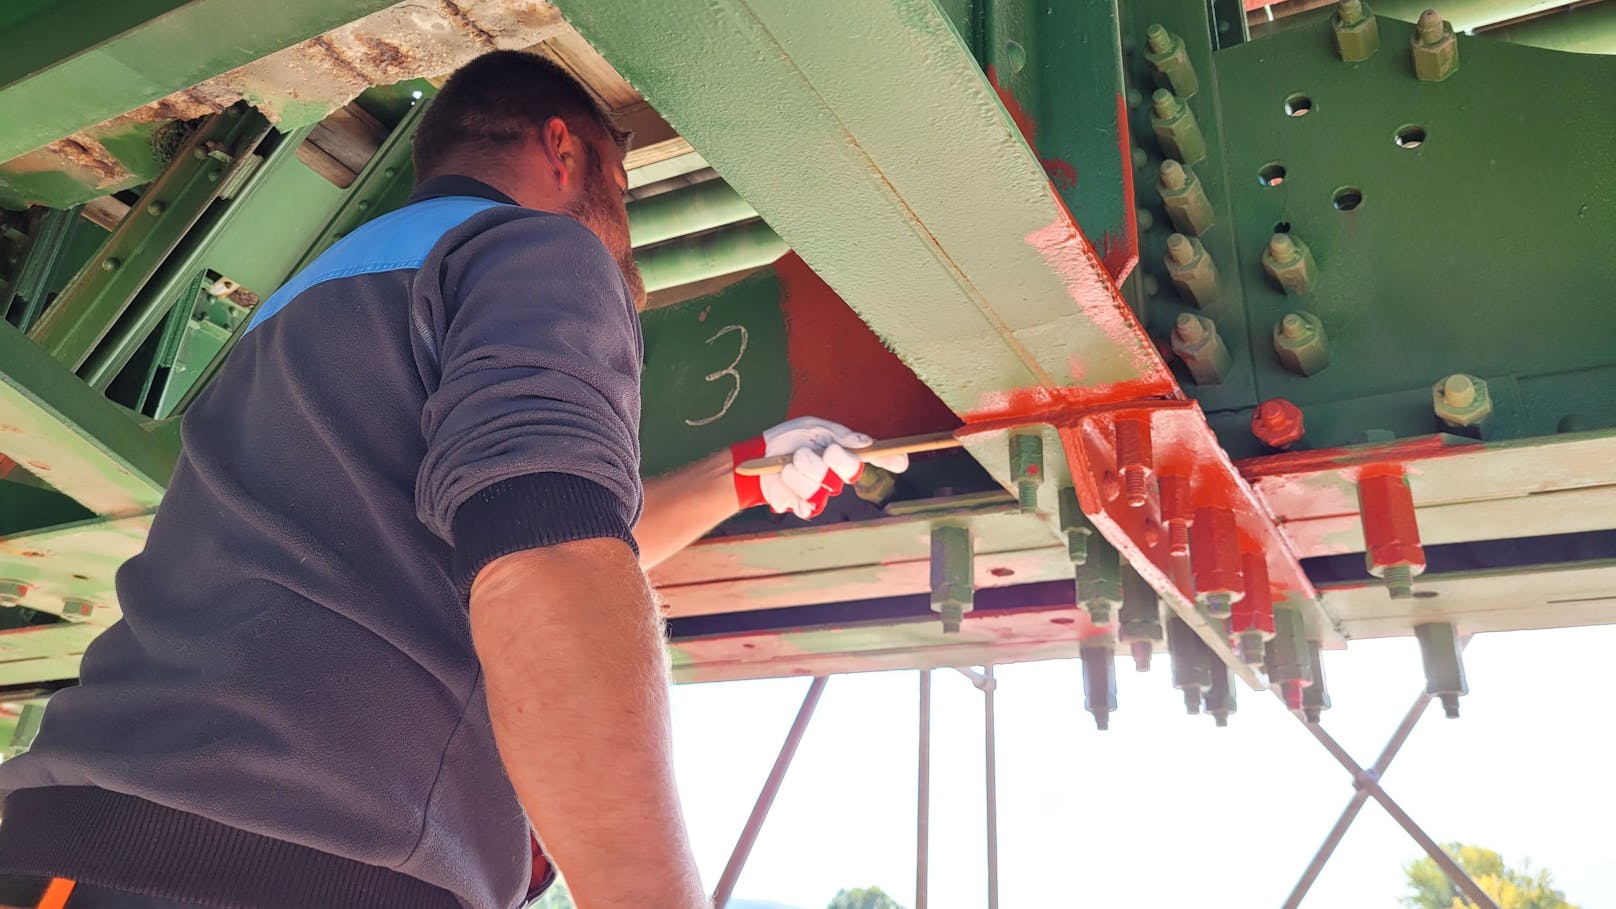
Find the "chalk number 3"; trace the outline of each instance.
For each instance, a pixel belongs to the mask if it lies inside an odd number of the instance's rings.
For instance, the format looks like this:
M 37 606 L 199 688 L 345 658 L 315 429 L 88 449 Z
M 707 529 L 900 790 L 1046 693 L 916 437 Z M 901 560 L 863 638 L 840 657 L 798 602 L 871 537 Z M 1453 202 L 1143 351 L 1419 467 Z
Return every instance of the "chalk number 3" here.
M 727 325 L 706 341 L 709 346 L 726 334 L 739 333 L 739 348 L 730 364 L 723 369 L 706 375 L 703 381 L 716 382 L 725 377 L 733 379 L 733 386 L 729 391 L 720 409 L 713 415 L 697 420 L 683 420 L 688 426 L 697 427 L 713 423 L 725 416 L 733 405 L 741 389 L 741 377 L 736 368 L 746 352 L 749 338 L 747 329 L 740 325 Z

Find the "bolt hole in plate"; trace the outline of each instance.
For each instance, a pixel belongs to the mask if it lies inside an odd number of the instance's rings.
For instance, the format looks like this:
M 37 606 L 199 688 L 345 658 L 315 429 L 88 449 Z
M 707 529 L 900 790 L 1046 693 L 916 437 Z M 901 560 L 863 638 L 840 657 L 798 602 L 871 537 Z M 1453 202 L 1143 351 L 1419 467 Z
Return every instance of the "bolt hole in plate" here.
M 1396 130 L 1394 134 L 1394 141 L 1397 146 L 1407 149 L 1419 148 L 1427 140 L 1427 133 L 1424 127 L 1417 125 L 1406 125 Z
M 1062 616 L 1052 618 L 1049 620 L 1052 624 L 1063 625 L 1068 625 L 1075 624 L 1075 618 L 1069 617 Z
M 1412 597 L 1420 599 L 1435 598 L 1439 596 L 1438 591 L 1426 590 L 1415 590 Z
M 1350 211 L 1358 207 L 1363 201 L 1362 191 L 1355 187 L 1348 186 L 1337 189 L 1332 197 L 1332 203 L 1334 208 L 1340 211 Z
M 1287 221 L 1280 221 L 1275 223 L 1272 229 L 1272 232 L 1278 234 L 1288 234 L 1291 230 L 1291 224 Z
M 1292 117 L 1302 117 L 1313 111 L 1313 103 L 1310 97 L 1301 93 L 1296 93 L 1287 97 L 1284 104 L 1285 113 Z
M 85 581 L 89 580 L 89 577 L 81 574 L 73 574 L 72 578 Z
M 991 569 L 989 573 L 993 576 L 1002 578 L 1015 575 L 1015 570 L 1007 567 L 996 567 Z
M 1281 162 L 1271 162 L 1261 167 L 1258 172 L 1258 178 L 1260 185 L 1267 187 L 1273 187 L 1281 185 L 1284 181 L 1286 174 L 1286 167 Z

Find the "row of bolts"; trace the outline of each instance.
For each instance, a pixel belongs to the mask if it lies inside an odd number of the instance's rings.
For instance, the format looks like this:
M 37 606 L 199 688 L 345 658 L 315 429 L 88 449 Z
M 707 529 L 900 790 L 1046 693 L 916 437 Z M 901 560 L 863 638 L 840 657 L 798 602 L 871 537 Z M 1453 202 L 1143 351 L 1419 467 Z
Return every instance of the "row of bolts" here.
M 1146 30 L 1146 60 L 1159 87 L 1153 94 L 1151 124 L 1165 155 L 1155 186 L 1176 230 L 1166 240 L 1165 270 L 1181 298 L 1203 311 L 1217 301 L 1219 286 L 1217 267 L 1199 237 L 1214 224 L 1214 211 L 1193 166 L 1207 158 L 1207 145 L 1186 99 L 1198 93 L 1199 81 L 1182 40 L 1157 23 Z M 1185 312 L 1176 319 L 1170 345 L 1197 384 L 1214 385 L 1227 379 L 1234 362 L 1211 317 Z M 1329 366 L 1329 351 L 1323 322 L 1313 313 L 1298 311 L 1284 315 L 1272 328 L 1272 344 L 1283 367 L 1306 378 Z M 1477 434 L 1493 410 L 1485 382 L 1473 376 L 1455 373 L 1433 387 L 1433 409 L 1438 419 L 1451 430 Z M 1261 258 L 1265 273 L 1289 296 L 1309 294 L 1318 283 L 1318 266 L 1311 250 L 1299 236 L 1284 230 L 1272 234 Z M 1457 43 L 1452 27 L 1433 10 L 1426 10 L 1420 17 L 1410 43 L 1417 77 L 1427 81 L 1441 81 L 1458 68 Z M 1379 46 L 1377 19 L 1361 0 L 1341 0 L 1331 22 L 1338 54 L 1349 63 L 1371 58 Z M 1301 410 L 1281 397 L 1259 405 L 1251 421 L 1254 435 L 1271 448 L 1286 449 L 1298 443 L 1305 433 Z M 1141 216 L 1141 227 L 1147 223 L 1148 211 Z
M 1288 708 L 1315 722 L 1331 704 L 1324 687 L 1319 640 L 1309 638 L 1301 608 L 1289 602 L 1274 603 L 1266 555 L 1258 548 L 1242 545 L 1236 513 L 1226 506 L 1192 504 L 1189 476 L 1155 471 L 1149 417 L 1128 415 L 1115 420 L 1116 467 L 1101 483 L 1102 494 L 1140 512 L 1145 548 L 1157 547 L 1165 527 L 1169 577 L 1182 577 L 1204 620 L 1220 627 L 1241 662 L 1261 669 L 1280 691 Z M 1075 571 L 1075 601 L 1096 633 L 1084 638 L 1080 650 L 1086 705 L 1103 731 L 1116 707 L 1115 643 L 1127 644 L 1139 672 L 1148 671 L 1156 644 L 1166 640 L 1174 686 L 1182 690 L 1189 714 L 1210 713 L 1221 727 L 1236 708 L 1234 676 L 1190 626 L 1171 612 L 1165 622 L 1157 593 L 1083 515 L 1074 487 L 1058 489 L 1059 521 Z M 1413 598 L 1413 578 L 1426 568 L 1410 491 L 1401 468 L 1367 468 L 1357 483 L 1369 573 L 1384 580 L 1392 599 Z M 960 632 L 964 615 L 973 610 L 976 573 L 972 535 L 967 524 L 943 521 L 933 527 L 931 537 L 931 608 L 940 614 L 944 633 Z M 1458 697 L 1467 692 L 1457 631 L 1450 621 L 1416 625 L 1430 693 L 1440 699 L 1449 718 L 1458 716 Z M 1042 431 L 1026 428 L 1010 433 L 1010 465 L 1022 514 L 1036 515 L 1045 474 Z M 1159 521 L 1147 509 L 1154 497 Z

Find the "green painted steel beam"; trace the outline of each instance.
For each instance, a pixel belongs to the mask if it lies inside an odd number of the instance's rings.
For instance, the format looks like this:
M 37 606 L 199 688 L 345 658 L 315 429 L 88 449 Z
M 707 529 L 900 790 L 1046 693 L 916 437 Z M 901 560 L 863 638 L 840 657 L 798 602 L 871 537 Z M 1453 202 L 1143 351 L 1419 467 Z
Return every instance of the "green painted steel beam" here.
M 655 291 L 693 283 L 770 264 L 788 251 L 787 244 L 765 223 L 757 221 L 746 225 L 729 227 L 715 232 L 639 250 L 635 257 L 648 291 Z
M 0 319 L 8 319 L 24 331 L 28 330 L 44 308 L 49 290 L 49 279 L 74 230 L 83 223 L 78 206 L 68 209 L 46 211 L 40 219 L 29 242 L 24 261 L 16 272 L 16 278 L 0 297 Z
M 712 180 L 688 188 L 671 191 L 628 204 L 628 212 L 632 245 L 636 248 L 662 242 L 755 218 L 757 212 L 732 188 L 721 180 Z
M 29 336 L 57 359 L 75 370 L 86 362 L 134 298 L 241 168 L 252 160 L 251 151 L 270 130 L 268 121 L 242 104 L 216 115 L 185 144 L 168 170 L 143 193 L 136 210 L 124 219 L 95 257 L 74 278 L 30 330 Z
M 1026 388 L 1059 398 L 1067 388 L 1096 389 L 1131 381 L 1141 393 L 1170 394 L 1171 384 L 1150 343 L 1132 324 L 1102 267 L 951 21 L 931 0 L 841 1 L 808 5 L 780 0 L 725 0 L 701 9 L 633 0 L 571 0 L 561 5 L 569 20 L 669 118 L 692 144 L 957 413 L 974 413 L 1002 402 L 1006 391 Z M 858 22 L 857 29 L 826 29 L 826 21 Z
M 394 4 L 395 0 L 279 0 L 267 16 L 263 4 L 250 0 L 59 0 L 6 27 L 0 40 L 0 122 L 7 126 L 0 138 L 0 161 L 5 161 Z
M 150 434 L 128 413 L 83 383 L 78 377 L 10 325 L 0 323 L 0 451 L 98 515 L 122 515 L 146 511 L 157 505 L 177 457 L 177 446 Z
M 1616 2 L 1606 0 L 1598 4 L 1565 10 L 1517 24 L 1481 32 L 1482 37 L 1554 50 L 1586 54 L 1616 55 Z
M 1570 0 L 1443 0 L 1439 3 L 1432 0 L 1382 0 L 1369 4 L 1376 14 L 1413 23 L 1425 9 L 1434 8 L 1460 32 L 1552 10 L 1566 5 Z

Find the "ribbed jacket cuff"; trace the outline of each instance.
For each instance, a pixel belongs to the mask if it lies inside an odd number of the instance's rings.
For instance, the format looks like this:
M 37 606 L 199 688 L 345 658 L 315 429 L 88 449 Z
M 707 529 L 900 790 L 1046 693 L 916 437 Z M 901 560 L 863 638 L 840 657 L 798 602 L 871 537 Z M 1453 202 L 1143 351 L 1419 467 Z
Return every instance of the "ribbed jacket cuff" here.
M 622 540 L 638 551 L 628 520 L 628 509 L 616 495 L 593 481 L 565 473 L 538 473 L 502 480 L 472 495 L 458 509 L 453 520 L 453 572 L 462 590 L 468 591 L 478 572 L 490 562 L 511 553 L 585 539 L 610 538 Z

